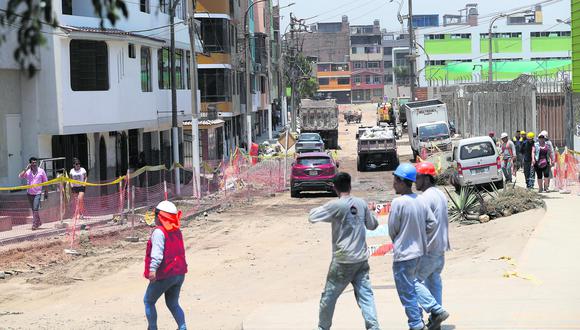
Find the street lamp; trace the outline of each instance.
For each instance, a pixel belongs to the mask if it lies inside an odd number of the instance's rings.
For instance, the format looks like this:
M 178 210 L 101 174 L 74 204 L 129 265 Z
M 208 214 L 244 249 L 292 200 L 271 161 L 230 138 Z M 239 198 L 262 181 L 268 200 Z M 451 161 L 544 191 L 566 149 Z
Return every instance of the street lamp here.
M 399 7 L 397 13 L 397 18 L 400 24 L 401 24 L 402 30 L 404 29 L 403 26 L 403 16 L 401 14 L 402 5 L 403 5 L 402 1 L 398 0 L 392 0 L 388 1 L 391 3 L 395 2 L 399 4 Z
M 489 83 L 493 82 L 493 58 L 492 39 L 493 39 L 492 35 L 492 31 L 493 25 L 498 19 L 518 14 L 531 14 L 535 12 L 531 10 L 525 10 L 523 11 L 515 12 L 507 14 L 502 13 L 494 17 L 491 21 L 489 26 L 488 35 L 489 40 L 488 59 L 488 81 Z
M 565 20 L 559 19 L 556 20 L 556 21 L 561 24 L 571 25 L 571 19 L 569 18 Z
M 285 6 L 279 7 L 279 9 L 284 9 L 295 5 L 295 3 L 293 2 Z

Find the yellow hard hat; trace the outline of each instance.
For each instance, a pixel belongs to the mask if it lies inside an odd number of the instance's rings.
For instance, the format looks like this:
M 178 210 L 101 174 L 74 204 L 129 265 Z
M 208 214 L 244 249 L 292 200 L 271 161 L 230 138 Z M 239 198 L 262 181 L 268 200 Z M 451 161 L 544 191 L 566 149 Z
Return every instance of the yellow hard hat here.
M 521 132 L 520 130 L 520 134 L 525 135 L 526 133 L 526 132 L 522 130 Z
M 527 134 L 527 138 L 530 139 L 531 139 L 535 138 L 535 133 L 533 132 L 528 132 Z

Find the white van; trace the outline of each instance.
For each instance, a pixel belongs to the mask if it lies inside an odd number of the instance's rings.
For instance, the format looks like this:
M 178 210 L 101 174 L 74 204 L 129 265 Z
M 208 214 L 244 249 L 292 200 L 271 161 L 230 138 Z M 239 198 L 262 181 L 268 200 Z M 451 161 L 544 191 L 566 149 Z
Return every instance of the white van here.
M 452 163 L 457 171 L 457 182 L 459 186 L 487 186 L 494 185 L 499 189 L 503 188 L 503 174 L 501 168 L 501 161 L 499 153 L 492 139 L 487 136 L 469 138 L 460 140 L 453 150 Z

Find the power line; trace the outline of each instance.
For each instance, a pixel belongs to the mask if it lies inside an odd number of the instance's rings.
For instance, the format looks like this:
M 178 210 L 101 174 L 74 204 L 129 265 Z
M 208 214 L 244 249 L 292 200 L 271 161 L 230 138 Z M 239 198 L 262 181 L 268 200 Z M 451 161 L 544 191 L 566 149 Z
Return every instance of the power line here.
M 479 17 L 478 24 L 483 24 L 491 22 L 492 19 L 499 14 L 507 12 L 508 13 L 513 12 L 534 6 L 538 5 L 542 5 L 546 7 L 550 6 L 557 3 L 564 1 L 562 0 L 546 0 L 533 4 L 512 8 L 506 11 L 489 13 L 485 15 Z M 444 34 L 452 32 L 460 31 L 466 29 L 472 28 L 472 26 L 466 25 L 457 26 L 445 27 L 441 30 L 436 30 L 436 29 L 421 33 L 415 33 L 416 35 L 439 34 Z
M 374 12 L 388 4 L 389 3 L 385 2 L 383 4 L 370 10 L 371 11 L 366 12 L 363 14 L 356 17 L 352 18 L 353 21 L 363 17 L 373 12 Z
M 355 5 L 351 8 L 346 10 L 348 11 L 352 10 L 356 8 L 361 8 L 373 2 L 378 1 L 376 0 L 371 0 L 361 4 L 360 3 L 352 2 L 348 3 L 330 10 L 323 14 L 322 13 L 306 19 L 304 20 L 309 20 L 313 18 L 320 17 L 321 17 L 318 21 L 313 23 L 319 23 L 323 20 L 328 20 L 332 18 L 333 19 L 336 17 L 341 17 L 345 14 L 338 14 L 328 15 L 328 14 L 337 10 L 345 7 Z M 383 0 L 381 1 L 385 1 L 387 0 Z M 321 18 L 324 17 L 324 19 Z

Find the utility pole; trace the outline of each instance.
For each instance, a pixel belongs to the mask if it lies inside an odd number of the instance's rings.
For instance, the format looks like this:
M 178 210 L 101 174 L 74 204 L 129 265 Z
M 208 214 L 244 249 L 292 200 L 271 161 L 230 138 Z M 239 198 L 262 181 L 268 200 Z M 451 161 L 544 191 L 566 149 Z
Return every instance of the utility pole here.
M 300 81 L 306 78 L 302 69 L 300 66 L 299 57 L 303 49 L 298 48 L 297 33 L 303 33 L 308 31 L 304 24 L 304 20 L 298 19 L 290 13 L 291 20 L 290 25 L 291 42 L 288 44 L 290 54 L 289 59 L 289 72 L 291 91 L 291 127 L 294 132 L 297 128 L 297 116 L 298 98 L 300 95 L 298 89 L 300 85 Z
M 249 11 L 258 3 L 269 1 L 270 0 L 259 0 L 251 3 L 245 11 L 244 20 L 245 54 L 246 85 L 246 107 L 247 143 L 247 151 L 249 152 L 251 147 L 252 141 L 252 129 L 251 124 L 252 104 L 251 81 L 251 71 L 252 73 L 251 64 L 253 63 L 251 55 L 251 37 L 249 29 L 249 25 L 247 20 Z
M 268 116 L 267 120 L 268 132 L 268 139 L 271 140 L 273 139 L 273 129 L 272 112 L 273 114 L 272 103 L 273 100 L 272 95 L 272 61 L 270 49 L 271 42 L 273 39 L 272 30 L 273 32 L 273 25 L 272 27 L 273 19 L 271 9 L 271 5 L 269 1 L 266 4 L 266 14 L 264 19 L 267 23 L 267 35 L 265 44 L 267 56 L 267 79 L 268 83 L 266 87 L 267 87 L 268 91 L 267 95 L 268 97 Z
M 289 46 L 290 56 L 292 62 L 290 68 L 290 74 L 291 96 L 291 131 L 296 132 L 297 127 L 296 118 L 297 120 L 296 105 L 296 85 L 295 68 L 296 64 L 295 45 L 296 44 L 295 39 L 295 26 L 296 20 L 294 16 L 290 12 L 291 24 L 290 22 L 291 36 L 291 42 Z
M 415 53 L 416 55 L 415 46 L 413 22 L 412 5 L 412 0 L 408 0 L 408 19 L 409 41 L 409 63 L 410 85 L 410 89 L 411 101 L 415 101 L 416 67 L 415 63 L 416 61 Z
M 169 17 L 170 15 L 170 73 L 171 97 L 172 119 L 172 144 L 174 164 L 179 163 L 179 142 L 177 110 L 176 89 L 175 54 L 175 29 L 174 25 L 175 17 L 175 9 L 180 0 L 170 0 L 169 4 L 170 10 Z M 177 196 L 181 195 L 180 176 L 179 168 L 174 165 L 175 181 L 175 193 Z
M 188 19 L 189 35 L 191 51 L 190 77 L 191 81 L 191 98 L 192 120 L 191 128 L 192 136 L 192 165 L 194 172 L 194 182 L 193 197 L 197 198 L 201 197 L 200 191 L 201 187 L 200 182 L 200 161 L 199 138 L 199 114 L 200 110 L 198 106 L 198 73 L 195 43 L 197 32 L 195 21 L 195 16 L 196 0 L 191 0 L 187 2 L 188 6 Z

